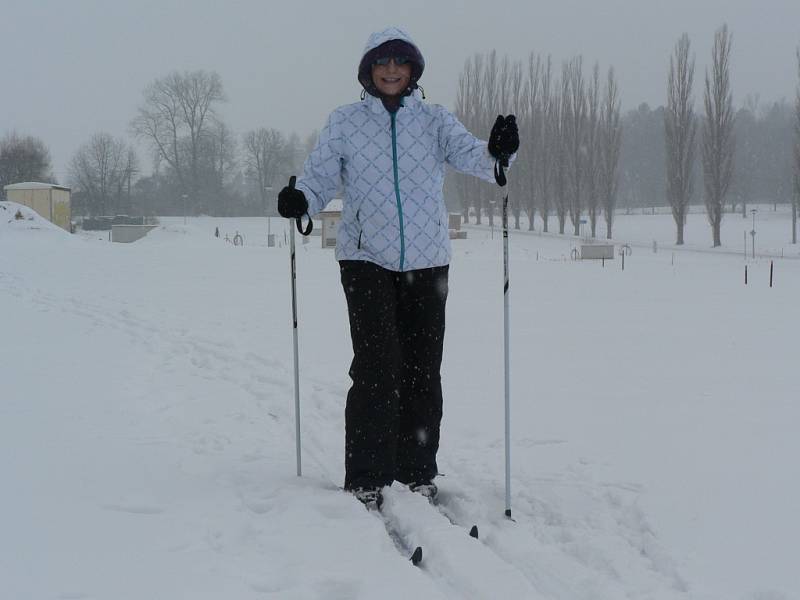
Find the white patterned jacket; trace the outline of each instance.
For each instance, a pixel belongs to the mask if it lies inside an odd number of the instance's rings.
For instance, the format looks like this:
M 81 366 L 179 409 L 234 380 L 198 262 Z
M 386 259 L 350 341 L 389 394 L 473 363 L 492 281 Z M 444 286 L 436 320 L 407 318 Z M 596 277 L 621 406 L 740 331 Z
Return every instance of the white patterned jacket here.
M 460 171 L 494 183 L 494 160 L 488 151 L 486 142 L 476 138 L 443 106 L 424 103 L 416 90 L 395 113 L 390 113 L 379 99 L 370 95 L 360 102 L 339 107 L 330 115 L 296 185 L 304 193 L 309 204 L 309 214 L 313 216 L 320 212 L 341 188 L 343 192 L 343 211 L 337 234 L 336 260 L 366 260 L 393 271 L 406 271 L 449 264 L 451 256 L 447 212 L 443 198 L 445 163 Z M 403 39 L 414 44 L 401 30 L 392 29 L 372 35 L 364 53 L 390 39 Z

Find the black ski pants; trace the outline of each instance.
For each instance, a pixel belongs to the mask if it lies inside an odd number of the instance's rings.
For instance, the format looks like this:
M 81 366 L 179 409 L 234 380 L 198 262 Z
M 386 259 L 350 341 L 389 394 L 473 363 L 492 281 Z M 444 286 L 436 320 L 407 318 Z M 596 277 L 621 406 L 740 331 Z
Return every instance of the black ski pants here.
M 429 480 L 437 475 L 436 458 L 442 412 L 442 395 L 440 374 L 445 326 L 445 307 L 448 290 L 448 266 L 401 272 L 390 271 L 367 261 L 340 261 L 341 278 L 347 302 L 354 356 L 349 373 L 353 383 L 348 393 L 345 417 L 345 489 L 389 485 L 394 480 L 407 483 Z

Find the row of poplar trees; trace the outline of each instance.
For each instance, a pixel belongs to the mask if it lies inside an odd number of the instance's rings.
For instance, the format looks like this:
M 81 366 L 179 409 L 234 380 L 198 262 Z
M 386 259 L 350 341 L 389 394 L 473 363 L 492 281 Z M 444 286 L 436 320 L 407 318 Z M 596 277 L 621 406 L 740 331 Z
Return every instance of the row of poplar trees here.
M 698 146 L 695 139 L 699 124 L 702 129 L 699 151 L 703 175 L 703 199 L 711 229 L 714 247 L 721 246 L 721 228 L 726 196 L 734 178 L 736 140 L 734 135 L 736 115 L 733 106 L 730 76 L 730 61 L 732 37 L 726 25 L 715 32 L 711 66 L 705 73 L 703 93 L 703 117 L 695 116 L 692 92 L 695 66 L 695 59 L 690 50 L 690 39 L 684 33 L 677 43 L 670 59 L 665 116 L 665 129 L 667 176 L 667 197 L 676 225 L 676 245 L 683 245 L 686 216 L 693 198 L 693 174 Z M 792 243 L 797 243 L 797 215 L 800 202 L 800 84 L 796 90 L 794 127 L 792 217 Z M 800 82 L 800 50 L 797 50 L 798 76 Z M 774 156 L 773 161 L 781 161 L 784 157 Z
M 726 25 L 716 32 L 712 53 L 711 71 L 706 70 L 704 88 L 701 151 L 704 188 L 703 197 L 715 247 L 721 246 L 721 226 L 726 196 L 733 177 L 735 143 L 734 132 L 734 114 L 730 77 L 731 36 Z M 690 55 L 690 39 L 686 33 L 679 40 L 670 59 L 665 116 L 665 130 L 667 174 L 667 196 L 677 228 L 676 245 L 684 244 L 684 227 L 693 192 L 693 171 L 695 167 L 697 119 L 694 112 L 694 100 L 692 94 L 695 58 Z
M 509 180 L 510 210 L 518 230 L 525 214 L 528 229 L 533 230 L 537 213 L 545 233 L 551 229 L 550 217 L 557 219 L 558 232 L 564 234 L 568 224 L 575 236 L 581 235 L 581 224 L 588 223 L 592 237 L 597 237 L 597 223 L 603 217 L 606 237 L 611 238 L 620 167 L 623 121 L 620 115 L 619 91 L 613 67 L 602 77 L 597 63 L 587 75 L 580 55 L 562 64 L 558 74 L 551 58 L 531 53 L 526 62 L 500 58 L 494 51 L 469 57 L 460 76 L 455 107 L 456 114 L 470 131 L 486 133 L 498 114 L 511 112 L 517 115 L 522 143 Z M 721 245 L 721 227 L 727 195 L 735 176 L 735 113 L 730 79 L 731 35 L 726 25 L 715 31 L 710 67 L 705 71 L 701 115 L 696 114 L 693 93 L 695 62 L 688 35 L 681 36 L 671 56 L 667 80 L 667 101 L 663 109 L 665 158 L 663 186 L 676 224 L 676 245 L 684 244 L 684 228 L 690 205 L 699 200 L 705 205 L 714 247 Z M 485 214 L 493 225 L 497 187 L 459 174 L 452 174 L 447 182 L 458 199 L 465 222 L 473 215 L 478 225 Z M 795 97 L 792 214 L 792 242 L 797 244 L 797 215 L 800 210 L 800 84 Z M 694 188 L 698 165 L 702 173 L 702 190 L 697 199 Z M 800 50 L 797 51 L 798 75 L 800 79 Z M 743 172 L 739 178 L 753 176 Z
M 568 221 L 575 236 L 580 234 L 585 215 L 594 238 L 601 215 L 605 217 L 606 236 L 611 239 L 622 132 L 618 86 L 613 68 L 602 79 L 597 63 L 587 76 L 581 56 L 563 63 L 558 75 L 551 57 L 531 53 L 526 62 L 501 58 L 493 51 L 487 54 L 477 54 L 468 59 L 460 77 L 455 107 L 456 115 L 470 131 L 479 132 L 489 128 L 498 114 L 512 112 L 517 116 L 520 131 L 521 145 L 509 182 L 509 204 L 515 227 L 520 229 L 522 213 L 526 215 L 528 229 L 533 230 L 535 214 L 541 218 L 543 231 L 549 231 L 551 218 L 556 219 L 559 233 L 564 234 Z M 473 213 L 479 225 L 484 213 L 493 224 L 496 188 L 484 182 L 454 173 L 453 182 L 465 221 Z

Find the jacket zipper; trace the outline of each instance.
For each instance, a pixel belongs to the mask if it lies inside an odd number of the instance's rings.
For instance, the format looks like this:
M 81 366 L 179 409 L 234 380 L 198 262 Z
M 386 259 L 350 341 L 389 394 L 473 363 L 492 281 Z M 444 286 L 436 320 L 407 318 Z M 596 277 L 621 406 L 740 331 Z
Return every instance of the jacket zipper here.
M 361 226 L 359 216 L 360 210 L 357 210 L 356 217 L 356 221 L 359 226 L 359 233 L 358 240 L 357 249 L 361 250 L 361 243 L 363 231 L 363 229 Z
M 403 272 L 404 266 L 405 245 L 404 234 L 404 220 L 399 185 L 397 150 L 396 129 L 396 112 L 390 112 L 391 120 L 392 147 L 393 157 L 393 164 L 394 184 L 398 213 L 400 232 L 400 255 L 399 270 Z

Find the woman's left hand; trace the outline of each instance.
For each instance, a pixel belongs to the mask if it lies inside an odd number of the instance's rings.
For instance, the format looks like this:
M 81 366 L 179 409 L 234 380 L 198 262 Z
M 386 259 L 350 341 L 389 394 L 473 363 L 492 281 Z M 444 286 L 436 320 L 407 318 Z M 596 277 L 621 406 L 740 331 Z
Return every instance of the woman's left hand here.
M 507 164 L 509 158 L 512 154 L 516 153 L 519 147 L 519 135 L 515 116 L 511 114 L 507 116 L 499 115 L 491 131 L 488 144 L 488 149 L 491 155 L 496 159 Z

